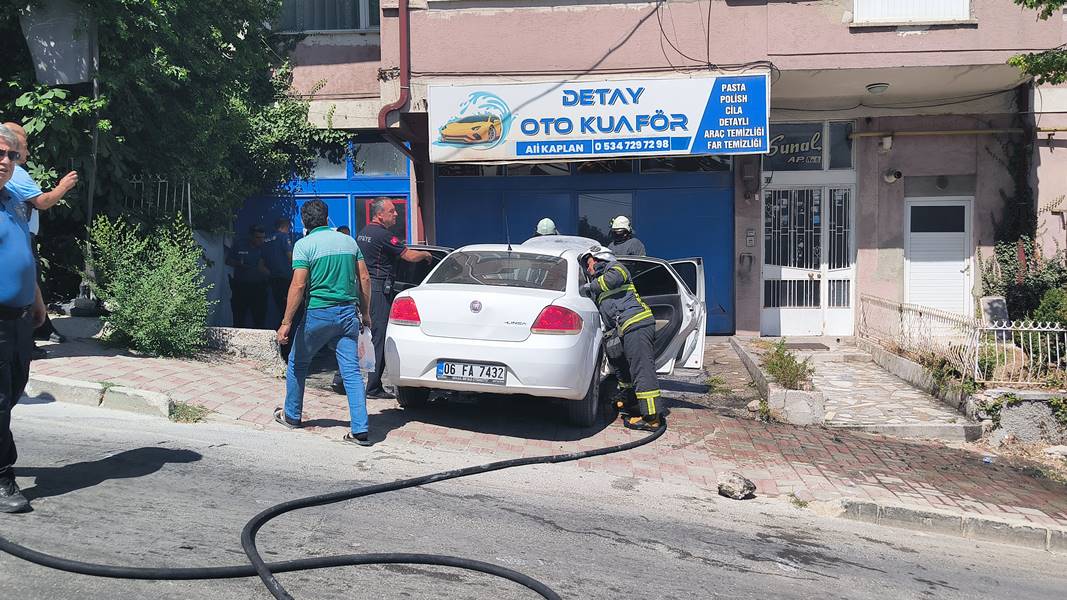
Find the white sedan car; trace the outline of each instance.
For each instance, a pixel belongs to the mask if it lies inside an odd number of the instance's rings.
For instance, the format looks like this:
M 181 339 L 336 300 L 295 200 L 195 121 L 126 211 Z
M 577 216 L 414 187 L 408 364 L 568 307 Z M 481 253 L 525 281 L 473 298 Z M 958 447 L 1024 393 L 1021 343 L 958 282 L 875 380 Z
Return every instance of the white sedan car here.
M 433 390 L 529 396 L 564 400 L 572 423 L 587 426 L 596 422 L 600 405 L 599 390 L 602 378 L 610 373 L 601 346 L 603 335 L 600 316 L 594 303 L 577 291 L 589 279 L 577 260 L 580 253 L 597 243 L 591 239 L 567 236 L 547 236 L 516 245 L 472 245 L 450 252 L 444 249 L 423 247 L 441 258 L 426 277 L 415 265 L 399 272 L 395 288 L 400 290 L 392 305 L 386 343 L 386 380 L 396 386 L 399 405 L 409 407 L 425 403 Z M 647 257 L 619 257 L 632 274 L 634 284 L 656 317 L 655 361 L 660 373 L 669 373 L 677 363 L 692 368 L 702 367 L 706 316 L 702 262 L 699 258 L 670 261 Z

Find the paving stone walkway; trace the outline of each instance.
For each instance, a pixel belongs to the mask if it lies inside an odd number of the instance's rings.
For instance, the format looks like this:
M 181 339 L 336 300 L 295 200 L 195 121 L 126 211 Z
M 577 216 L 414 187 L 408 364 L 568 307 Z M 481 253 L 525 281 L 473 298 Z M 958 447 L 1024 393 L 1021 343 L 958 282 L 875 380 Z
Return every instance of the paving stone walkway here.
M 814 361 L 815 371 L 813 379 L 816 389 L 823 391 L 826 397 L 826 424 L 832 426 L 922 425 L 945 424 L 962 424 L 968 422 L 964 416 L 932 396 L 884 370 L 874 362 L 844 361 Z
M 706 360 L 708 374 L 692 373 L 662 382 L 672 414 L 669 429 L 659 442 L 626 453 L 589 459 L 560 466 L 687 486 L 699 494 L 715 495 L 718 475 L 735 469 L 756 482 L 757 494 L 766 497 L 795 496 L 802 500 L 854 499 L 971 512 L 1023 520 L 1042 525 L 1067 525 L 1067 487 L 1008 466 L 983 464 L 982 455 L 969 449 L 948 447 L 938 442 L 898 439 L 865 432 L 758 422 L 739 408 L 754 396 L 742 366 L 726 340 L 709 338 Z M 393 400 L 368 401 L 374 443 L 429 452 L 458 452 L 467 454 L 471 463 L 600 447 L 632 439 L 634 434 L 608 418 L 590 428 L 567 426 L 560 412 L 536 402 L 517 402 L 507 398 L 471 404 L 448 403 L 421 410 L 401 410 Z M 102 346 L 92 340 L 80 339 L 50 348 L 49 358 L 31 363 L 31 374 L 124 385 L 168 393 L 174 399 L 209 407 L 216 416 L 255 427 L 281 428 L 272 421 L 271 410 L 282 403 L 285 381 L 265 374 L 255 363 L 209 354 L 201 360 L 178 360 L 135 356 Z M 338 440 L 348 428 L 347 406 L 344 397 L 309 387 L 305 404 L 305 429 L 292 435 L 323 435 Z M 833 377 L 847 385 L 870 386 L 866 378 Z

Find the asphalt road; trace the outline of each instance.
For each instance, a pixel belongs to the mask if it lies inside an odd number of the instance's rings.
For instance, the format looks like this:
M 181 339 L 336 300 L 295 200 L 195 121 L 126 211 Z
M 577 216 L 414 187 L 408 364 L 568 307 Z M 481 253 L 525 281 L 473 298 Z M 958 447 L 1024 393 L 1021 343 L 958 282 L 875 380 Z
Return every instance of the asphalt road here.
M 1062 599 L 1067 588 L 1067 557 L 838 520 L 772 500 L 729 501 L 704 492 L 597 474 L 561 465 L 529 467 L 293 513 L 265 527 L 259 547 L 269 559 L 361 552 L 430 552 L 464 556 L 507 566 L 544 581 L 568 599 L 843 598 L 977 598 Z M 247 519 L 267 506 L 290 498 L 476 463 L 476 457 L 393 443 L 362 449 L 303 432 L 263 431 L 221 423 L 178 425 L 160 419 L 63 404 L 20 404 L 13 416 L 20 453 L 20 481 L 36 510 L 23 515 L 0 515 L 0 535 L 42 551 L 93 562 L 147 566 L 194 566 L 243 563 L 238 534 Z M 297 598 L 531 599 L 538 596 L 510 582 L 448 568 L 413 566 L 365 566 L 281 575 L 280 579 Z M 39 599 L 270 598 L 256 579 L 206 582 L 150 582 L 101 579 L 52 571 L 2 554 L 0 558 L 0 598 Z

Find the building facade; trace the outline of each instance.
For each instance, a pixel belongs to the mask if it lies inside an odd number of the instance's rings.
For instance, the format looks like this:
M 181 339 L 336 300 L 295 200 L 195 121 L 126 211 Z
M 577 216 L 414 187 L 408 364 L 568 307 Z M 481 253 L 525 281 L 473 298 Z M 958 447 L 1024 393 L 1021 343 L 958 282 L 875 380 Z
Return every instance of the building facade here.
M 705 267 L 709 333 L 848 336 L 854 333 L 860 296 L 867 294 L 960 312 L 974 311 L 980 256 L 989 256 L 1006 194 L 1017 183 L 1004 164 L 1007 151 L 1034 142 L 1031 180 L 1042 205 L 1040 236 L 1047 250 L 1065 242 L 1065 220 L 1057 200 L 1063 193 L 1064 134 L 1055 135 L 1067 98 L 1059 88 L 1037 88 L 1006 61 L 1015 54 L 1057 47 L 1067 40 L 1060 15 L 1046 21 L 1006 0 L 829 0 L 805 2 L 675 0 L 668 2 L 572 2 L 554 5 L 528 0 L 287 0 L 283 29 L 304 34 L 294 54 L 297 91 L 311 95 L 314 122 L 359 131 L 387 164 L 406 164 L 384 175 L 361 167 L 358 151 L 348 165 L 324 165 L 314 182 L 297 182 L 300 197 L 328 196 L 358 229 L 361 199 L 379 192 L 405 200 L 408 240 L 446 245 L 526 239 L 540 217 L 553 217 L 562 232 L 602 238 L 612 215 L 627 214 L 651 255 L 667 258 L 702 257 Z M 689 92 L 665 92 L 744 76 L 765 77 L 770 86 L 764 148 L 669 154 L 647 146 L 615 147 L 604 155 L 441 153 L 442 142 L 495 144 L 505 122 L 491 116 L 449 135 L 440 123 L 462 122 L 456 115 L 441 117 L 447 91 L 472 87 L 503 98 L 522 86 L 552 90 L 647 89 L 672 105 L 686 102 Z M 578 96 L 572 102 L 603 103 L 605 119 L 613 109 L 610 96 Z M 262 212 L 262 205 L 249 204 L 247 220 Z M 528 133 L 525 121 L 517 120 L 510 131 Z

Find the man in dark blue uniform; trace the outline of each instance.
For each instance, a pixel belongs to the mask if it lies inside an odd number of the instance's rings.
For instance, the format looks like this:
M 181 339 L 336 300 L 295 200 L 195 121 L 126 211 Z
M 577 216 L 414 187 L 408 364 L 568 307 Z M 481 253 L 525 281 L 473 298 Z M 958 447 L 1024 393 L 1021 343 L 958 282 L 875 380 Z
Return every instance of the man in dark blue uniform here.
M 11 179 L 20 157 L 18 138 L 8 129 L 0 125 L 0 262 L 3 266 L 0 270 L 0 513 L 20 512 L 29 509 L 29 503 L 16 484 L 14 466 L 17 460 L 17 452 L 10 428 L 12 410 L 23 392 L 29 376 L 29 365 L 33 348 L 32 330 L 44 322 L 46 312 L 40 290 L 36 282 L 36 264 L 30 245 L 30 237 L 25 205 L 2 187 Z
M 403 239 L 392 230 L 397 221 L 398 213 L 392 201 L 387 198 L 376 198 L 370 205 L 370 223 L 357 235 L 356 240 L 362 252 L 371 280 L 371 332 L 375 355 L 375 371 L 367 377 L 367 398 L 394 398 L 382 386 L 382 375 L 384 371 L 384 348 L 386 331 L 393 294 L 392 288 L 398 259 L 410 262 L 428 261 L 433 257 L 430 253 L 407 248 Z M 334 388 L 338 389 L 336 378 Z
M 244 316 L 246 312 L 251 314 L 253 328 L 261 329 L 265 328 L 268 280 L 270 273 L 264 261 L 265 242 L 266 238 L 264 230 L 258 226 L 251 226 L 249 230 L 249 238 L 238 243 L 230 252 L 225 264 L 234 267 L 234 274 L 231 280 L 231 308 L 233 312 L 233 327 L 242 327 L 245 321 Z
M 263 260 L 270 274 L 270 288 L 273 300 L 278 312 L 278 322 L 280 323 L 286 308 L 288 290 L 293 276 L 292 261 L 294 243 L 290 231 L 290 221 L 286 218 L 280 218 L 275 221 L 275 230 L 273 235 L 266 243 L 263 249 Z

